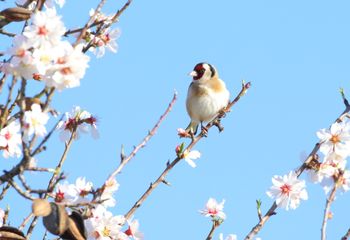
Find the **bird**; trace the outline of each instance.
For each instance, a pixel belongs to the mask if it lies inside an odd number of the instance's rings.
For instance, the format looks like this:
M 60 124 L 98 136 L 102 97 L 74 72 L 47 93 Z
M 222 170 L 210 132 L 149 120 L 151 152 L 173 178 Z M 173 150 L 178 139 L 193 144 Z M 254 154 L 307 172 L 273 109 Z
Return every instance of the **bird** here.
M 200 63 L 196 64 L 192 72 L 188 73 L 192 77 L 192 81 L 189 86 L 187 95 L 186 104 L 187 113 L 191 119 L 190 123 L 186 129 L 186 132 L 190 133 L 193 137 L 197 132 L 198 126 L 200 123 L 203 130 L 207 131 L 203 125 L 203 122 L 209 122 L 215 118 L 219 112 L 225 108 L 229 104 L 230 94 L 228 90 L 227 90 L 225 82 L 219 78 L 218 72 L 214 66 L 210 64 L 205 62 Z

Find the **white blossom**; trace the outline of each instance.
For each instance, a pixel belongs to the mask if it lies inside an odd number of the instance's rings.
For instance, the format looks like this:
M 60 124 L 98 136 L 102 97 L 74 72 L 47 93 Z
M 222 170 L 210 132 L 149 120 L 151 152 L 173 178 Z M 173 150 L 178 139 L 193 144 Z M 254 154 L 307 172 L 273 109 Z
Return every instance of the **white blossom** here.
M 304 180 L 299 180 L 295 172 L 291 171 L 288 175 L 280 176 L 274 176 L 272 179 L 273 186 L 267 191 L 267 195 L 272 198 L 275 199 L 277 206 L 284 208 L 287 210 L 290 208 L 295 209 L 299 206 L 301 200 L 308 200 L 308 195 L 306 189 L 305 190 L 306 185 Z

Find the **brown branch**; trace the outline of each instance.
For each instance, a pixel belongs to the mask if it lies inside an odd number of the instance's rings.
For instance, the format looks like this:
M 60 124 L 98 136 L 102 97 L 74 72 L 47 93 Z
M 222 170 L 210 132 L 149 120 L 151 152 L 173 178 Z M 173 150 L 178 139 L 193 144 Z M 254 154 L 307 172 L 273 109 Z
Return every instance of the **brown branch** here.
M 212 228 L 211 229 L 207 237 L 206 236 L 206 240 L 212 240 L 212 238 L 216 229 L 220 226 L 220 223 L 217 221 L 213 220 Z
M 11 186 L 8 182 L 7 185 L 3 187 L 2 191 L 0 195 L 0 201 L 3 199 L 8 190 Z
M 322 223 L 321 234 L 321 240 L 326 240 L 326 232 L 327 222 L 329 218 L 330 208 L 333 201 L 334 201 L 337 188 L 338 185 L 336 181 L 335 181 L 334 185 L 330 194 L 326 201 L 326 205 L 325 206 L 323 219 Z
M 29 200 L 34 200 L 34 196 L 33 198 L 28 192 L 24 191 L 18 186 L 16 182 L 11 179 L 9 179 L 8 182 L 21 196 Z
M 9 105 L 12 100 L 12 96 L 14 88 L 17 82 L 17 78 L 13 76 L 11 84 L 9 87 L 9 91 L 6 103 L 1 112 L 0 119 L 0 129 L 1 129 L 6 125 L 5 123 L 7 119 L 8 115 L 8 109 Z
M 47 191 L 50 192 L 52 191 L 57 181 L 57 178 L 61 171 L 63 165 L 66 159 L 68 153 L 72 144 L 72 143 L 76 136 L 77 127 L 75 127 L 72 132 L 69 140 L 65 144 L 65 148 L 60 160 L 58 164 L 55 169 L 55 171 L 49 182 L 49 184 L 47 188 Z
M 89 19 L 81 31 L 81 32 L 73 46 L 75 46 L 81 41 L 89 27 L 93 22 L 96 16 L 101 10 L 101 9 L 106 2 L 106 0 L 101 0 L 96 9 L 94 13 Z
M 341 239 L 342 240 L 348 240 L 349 237 L 350 239 L 350 227 L 347 232 Z
M 3 87 L 5 83 L 7 78 L 7 74 L 4 73 L 0 80 L 0 95 L 2 93 Z
M 103 30 L 109 27 L 114 23 L 117 21 L 120 16 L 128 7 L 131 4 L 132 0 L 128 0 L 120 10 L 118 10 L 116 14 L 112 17 L 111 22 L 105 24 L 101 24 L 98 28 L 95 34 L 96 35 L 100 34 Z M 94 39 L 91 39 L 89 43 L 84 47 L 83 51 L 84 53 L 89 50 L 89 49 L 92 45 L 92 43 Z M 84 36 L 82 35 L 88 30 L 86 29 L 85 28 L 85 32 L 80 34 L 80 36 Z M 81 40 L 80 38 L 79 42 Z M 95 13 L 96 15 L 96 10 Z
M 160 183 L 162 183 L 166 182 L 165 178 L 170 171 L 172 170 L 175 165 L 181 161 L 183 156 L 177 156 L 172 162 L 168 163 L 165 169 L 156 180 L 152 183 L 150 185 L 146 191 L 144 193 L 124 216 L 126 219 L 130 219 L 130 218 L 134 213 L 142 204 L 153 191 Z M 242 96 L 244 96 L 250 86 L 250 83 L 246 83 L 246 85 L 243 81 L 242 85 L 242 89 L 241 90 L 234 100 L 229 103 L 226 108 L 226 111 L 229 111 L 232 107 L 232 106 L 236 104 Z M 199 141 L 205 136 L 204 131 L 206 130 L 201 130 L 203 131 L 197 135 L 199 136 L 193 137 L 191 143 L 184 149 L 184 153 L 186 151 L 190 151 L 197 143 Z M 214 124 L 216 122 L 222 118 L 226 115 L 218 114 L 213 120 L 206 125 L 206 129 L 209 130 Z
M 13 37 L 17 35 L 16 34 L 8 32 L 2 29 L 0 29 L 0 34 L 2 34 L 9 37 Z
M 53 191 L 54 188 L 60 179 L 59 175 L 61 171 L 63 165 L 66 159 L 68 153 L 70 149 L 72 143 L 75 138 L 77 129 L 77 127 L 75 127 L 72 131 L 70 138 L 65 144 L 65 148 L 63 153 L 61 157 L 59 162 L 56 167 L 54 173 L 51 178 L 47 187 L 47 191 L 44 196 L 45 200 L 46 199 L 50 196 L 48 194 Z M 26 237 L 29 239 L 31 235 L 33 230 L 36 225 L 38 219 L 39 218 L 35 216 L 32 221 L 29 228 L 28 229 Z
M 247 235 L 244 240 L 249 240 L 253 239 L 256 234 L 263 228 L 264 224 L 268 221 L 270 217 L 276 214 L 275 211 L 277 209 L 277 205 L 275 201 L 270 208 L 266 213 L 262 219 L 257 223 Z M 322 142 L 317 142 L 319 143 L 316 143 L 313 149 L 305 160 L 303 164 L 296 170 L 296 173 L 298 177 L 309 167 L 311 163 L 315 158 L 316 154 L 318 151 Z M 345 109 L 334 122 L 338 122 L 343 120 L 349 112 L 350 110 L 350 106 L 344 94 L 342 92 L 342 96 L 345 107 Z

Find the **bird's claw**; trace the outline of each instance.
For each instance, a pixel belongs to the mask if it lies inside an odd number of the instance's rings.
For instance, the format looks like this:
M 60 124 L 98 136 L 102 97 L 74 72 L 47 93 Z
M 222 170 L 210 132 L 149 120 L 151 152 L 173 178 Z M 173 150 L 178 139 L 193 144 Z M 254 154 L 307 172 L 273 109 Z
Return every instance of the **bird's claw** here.
M 201 133 L 203 137 L 207 137 L 208 135 L 208 128 L 204 127 L 206 126 L 201 125 Z
M 218 119 L 214 121 L 213 124 L 214 125 L 218 128 L 219 132 L 221 132 L 225 129 L 224 128 L 221 124 L 221 121 Z

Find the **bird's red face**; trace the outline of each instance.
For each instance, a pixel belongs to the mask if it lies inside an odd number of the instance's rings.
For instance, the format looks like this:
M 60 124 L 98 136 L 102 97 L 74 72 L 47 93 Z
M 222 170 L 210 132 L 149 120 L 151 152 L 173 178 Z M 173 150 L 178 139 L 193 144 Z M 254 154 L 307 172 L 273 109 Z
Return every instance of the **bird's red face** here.
M 193 80 L 197 80 L 203 77 L 204 74 L 206 70 L 203 63 L 201 63 L 197 64 L 194 68 L 194 69 L 190 74 L 193 78 Z

